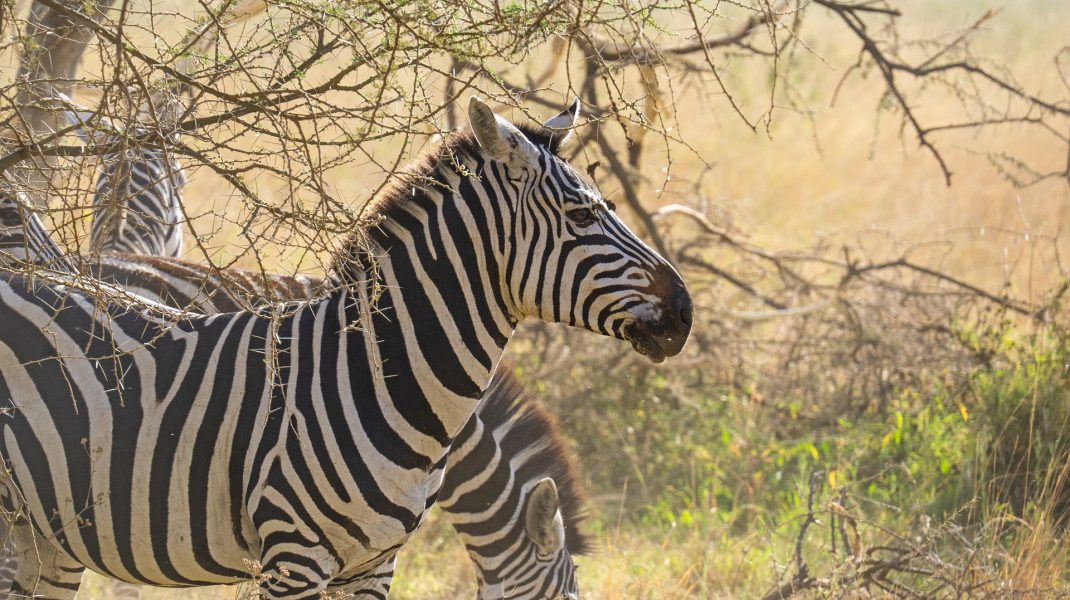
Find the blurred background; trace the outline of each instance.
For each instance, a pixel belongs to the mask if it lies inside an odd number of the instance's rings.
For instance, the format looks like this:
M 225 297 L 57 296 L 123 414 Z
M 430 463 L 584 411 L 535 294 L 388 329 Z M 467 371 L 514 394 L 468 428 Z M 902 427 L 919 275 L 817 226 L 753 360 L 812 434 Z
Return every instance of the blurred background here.
M 312 12 L 347 44 L 309 63 L 292 84 L 306 94 L 273 112 L 262 106 L 242 120 L 202 122 L 242 104 L 222 95 L 197 93 L 175 152 L 187 167 L 188 259 L 275 272 L 322 273 L 338 240 L 358 222 L 361 207 L 404 164 L 465 123 L 466 97 L 478 93 L 515 122 L 541 122 L 579 95 L 586 116 L 568 153 L 631 225 L 678 264 L 696 301 L 694 337 L 680 357 L 654 367 L 615 341 L 540 323 L 524 323 L 506 358 L 531 393 L 555 414 L 581 464 L 596 550 L 578 561 L 584 597 L 613 599 L 845 597 L 1066 597 L 1070 592 L 1066 528 L 1070 514 L 1070 317 L 1067 304 L 1070 269 L 1070 6 L 1064 0 L 958 0 L 778 3 L 748 2 L 621 3 L 594 7 L 564 3 L 459 4 L 426 2 L 385 5 L 280 3 L 234 27 L 215 56 L 243 56 L 241 70 L 203 59 L 191 75 L 233 94 L 280 71 L 281 55 L 311 56 L 316 36 L 293 25 Z M 474 593 L 474 575 L 451 529 L 434 516 L 402 554 L 394 595 L 412 599 L 469 597 Z M 63 158 L 45 183 L 49 223 L 69 249 L 82 248 L 98 156 Z M 166 61 L 202 5 L 196 1 L 130 4 L 128 43 Z M 136 120 L 137 103 L 109 84 L 122 64 L 107 44 L 89 43 L 73 92 L 76 103 L 107 107 L 116 123 Z M 12 4 L 0 82 L 15 85 L 19 23 L 29 6 Z M 190 597 L 188 591 L 145 590 L 145 597 Z M 390 11 L 402 11 L 414 30 L 403 33 Z M 329 87 L 332 76 L 372 56 Z M 287 110 L 317 118 L 281 119 Z M 220 598 L 246 593 L 222 588 Z

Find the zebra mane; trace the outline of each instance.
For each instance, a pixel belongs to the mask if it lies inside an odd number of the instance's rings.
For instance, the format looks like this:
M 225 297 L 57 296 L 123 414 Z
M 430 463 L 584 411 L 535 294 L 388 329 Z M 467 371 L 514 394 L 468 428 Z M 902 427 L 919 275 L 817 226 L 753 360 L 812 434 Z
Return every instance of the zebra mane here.
M 440 171 L 447 170 L 458 172 L 467 159 L 474 159 L 482 156 L 482 150 L 470 128 L 450 134 L 439 144 L 424 152 L 391 178 L 392 179 L 366 206 L 356 231 L 344 237 L 328 266 L 328 280 L 335 284 L 341 281 L 355 281 L 353 267 L 365 270 L 374 262 L 368 242 L 379 238 L 379 226 L 403 215 L 409 205 L 425 197 L 427 188 L 441 185 L 442 177 L 437 176 Z M 535 145 L 544 148 L 559 157 L 564 143 L 561 135 L 540 125 L 525 124 L 513 124 Z
M 523 463 L 515 465 L 514 471 L 532 470 L 553 479 L 557 487 L 565 533 L 566 548 L 573 555 L 585 555 L 592 549 L 592 542 L 581 528 L 587 516 L 588 498 L 581 481 L 579 462 L 554 417 L 540 402 L 530 396 L 507 364 L 503 362 L 496 371 L 477 412 L 485 427 L 493 431 L 502 444 L 502 456 L 517 456 L 526 455 Z M 540 444 L 534 452 L 527 453 L 533 443 Z M 508 448 L 515 443 L 521 447 Z
M 443 169 L 457 170 L 465 160 L 481 157 L 483 152 L 470 128 L 448 135 L 441 143 L 425 152 L 414 160 L 394 178 L 394 182 L 386 186 L 377 197 L 370 202 L 368 212 L 373 220 L 377 218 L 389 217 L 396 208 L 411 202 L 413 198 L 420 195 L 428 184 L 434 185 L 436 171 Z M 546 128 L 527 124 L 520 124 L 516 127 L 533 143 L 548 150 L 558 157 L 562 146 L 561 136 Z

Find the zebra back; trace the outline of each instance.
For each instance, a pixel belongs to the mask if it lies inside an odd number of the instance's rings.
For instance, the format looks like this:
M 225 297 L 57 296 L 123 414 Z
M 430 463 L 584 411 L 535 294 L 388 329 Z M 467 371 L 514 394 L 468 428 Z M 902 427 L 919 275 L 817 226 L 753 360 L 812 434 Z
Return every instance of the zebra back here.
M 9 262 L 41 265 L 60 272 L 75 273 L 77 269 L 76 265 L 54 241 L 38 215 L 23 202 L 17 199 L 17 194 L 0 191 L 0 254 Z
M 235 268 L 223 269 L 173 258 L 108 252 L 89 265 L 90 270 L 97 278 L 164 305 L 204 314 L 211 314 L 255 309 L 274 302 L 305 300 L 322 295 L 325 284 L 323 279 L 301 275 L 282 275 Z

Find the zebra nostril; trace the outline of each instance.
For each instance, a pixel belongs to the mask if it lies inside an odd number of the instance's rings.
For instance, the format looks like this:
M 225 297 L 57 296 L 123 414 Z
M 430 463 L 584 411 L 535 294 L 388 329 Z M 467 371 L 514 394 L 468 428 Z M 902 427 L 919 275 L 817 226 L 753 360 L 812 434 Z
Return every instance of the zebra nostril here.
M 686 289 L 677 288 L 673 294 L 672 303 L 676 313 L 679 323 L 689 330 L 691 329 L 693 316 L 692 312 L 693 308 L 691 298 Z
M 689 328 L 692 326 L 692 307 L 690 302 L 689 302 L 680 308 L 680 318 L 681 322 Z

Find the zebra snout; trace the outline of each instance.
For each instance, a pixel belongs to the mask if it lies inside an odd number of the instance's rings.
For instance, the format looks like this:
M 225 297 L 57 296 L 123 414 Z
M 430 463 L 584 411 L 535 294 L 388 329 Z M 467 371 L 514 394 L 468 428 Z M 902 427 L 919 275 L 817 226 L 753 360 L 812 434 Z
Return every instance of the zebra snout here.
M 680 352 L 684 346 L 691 330 L 693 317 L 693 305 L 691 297 L 682 278 L 676 270 L 667 264 L 659 268 L 657 274 L 657 282 L 661 292 L 661 320 L 651 328 L 666 356 L 674 356 Z
M 676 320 L 675 324 L 679 330 L 683 332 L 685 339 L 689 333 L 692 326 L 693 308 L 691 297 L 685 288 L 681 284 L 681 287 L 675 289 L 670 300 L 670 313 Z
M 662 277 L 657 283 L 662 290 L 661 299 L 647 318 L 639 317 L 623 326 L 622 332 L 625 339 L 631 342 L 633 349 L 657 363 L 676 355 L 683 349 L 692 327 L 693 311 L 691 298 L 678 274 L 669 267 L 661 273 Z

